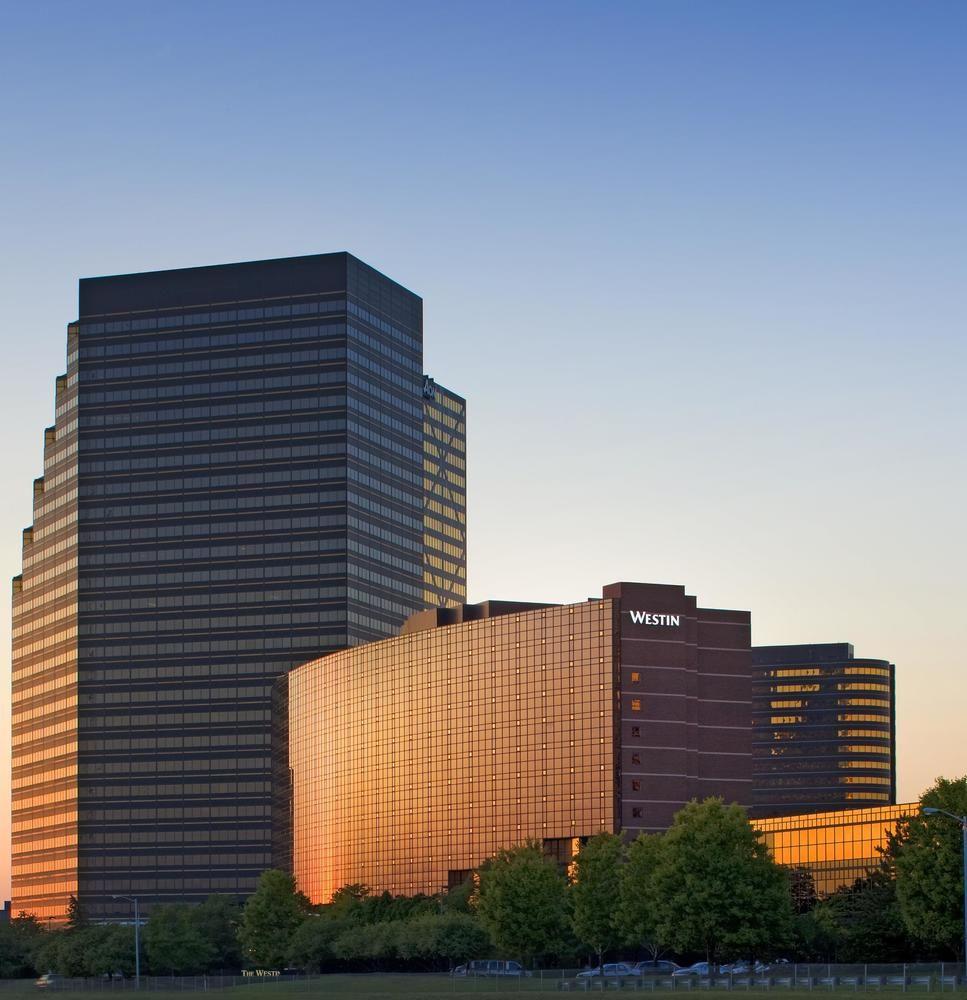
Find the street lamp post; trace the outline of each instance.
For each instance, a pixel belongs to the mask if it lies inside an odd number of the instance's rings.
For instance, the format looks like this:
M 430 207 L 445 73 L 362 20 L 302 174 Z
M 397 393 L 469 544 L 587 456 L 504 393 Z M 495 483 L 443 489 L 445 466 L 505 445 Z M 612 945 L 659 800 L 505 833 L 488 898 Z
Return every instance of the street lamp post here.
M 139 901 L 137 897 L 122 895 L 114 895 L 112 898 L 116 900 L 126 900 L 132 902 L 134 907 L 135 933 L 135 967 L 136 989 L 140 989 L 140 930 Z
M 963 886 L 964 904 L 964 946 L 965 976 L 967 976 L 967 816 L 960 816 L 942 809 L 934 807 L 923 807 L 922 812 L 926 815 L 940 814 L 953 819 L 961 826 L 963 845 L 963 876 L 964 882 Z

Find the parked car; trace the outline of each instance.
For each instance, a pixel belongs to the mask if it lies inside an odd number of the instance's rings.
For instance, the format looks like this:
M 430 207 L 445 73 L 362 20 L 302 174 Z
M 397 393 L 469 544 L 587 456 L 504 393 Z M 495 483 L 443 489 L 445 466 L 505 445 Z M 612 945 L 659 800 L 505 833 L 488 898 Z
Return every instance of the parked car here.
M 769 964 L 758 961 L 753 962 L 745 960 L 740 960 L 733 963 L 725 964 L 719 967 L 719 974 L 744 975 L 760 975 L 772 968 Z
M 607 963 L 602 966 L 583 971 L 577 974 L 577 978 L 610 977 L 632 976 L 636 974 L 631 964 L 623 962 L 616 963 Z
M 651 975 L 672 975 L 680 968 L 675 962 L 668 960 L 647 960 L 636 963 L 632 968 L 633 974 L 638 976 Z
M 531 976 L 530 972 L 526 970 L 517 961 L 507 960 L 488 959 L 484 960 L 474 960 L 470 962 L 456 967 L 453 971 L 453 975 L 457 976 L 484 977 L 522 977 Z
M 710 967 L 707 961 L 693 963 L 693 965 L 685 968 L 679 968 L 672 973 L 673 976 L 698 976 L 707 977 L 710 973 Z
M 784 958 L 779 958 L 768 962 L 756 960 L 754 967 L 754 974 L 761 975 L 767 972 L 779 972 L 786 968 L 791 964 L 789 960 Z

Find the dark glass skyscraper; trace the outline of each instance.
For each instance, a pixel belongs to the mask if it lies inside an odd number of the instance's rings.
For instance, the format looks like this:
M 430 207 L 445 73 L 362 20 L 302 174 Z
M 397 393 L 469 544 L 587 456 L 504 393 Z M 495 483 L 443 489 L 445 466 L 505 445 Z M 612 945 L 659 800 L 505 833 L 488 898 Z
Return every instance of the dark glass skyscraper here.
M 765 817 L 896 803 L 894 666 L 889 661 L 854 657 L 853 647 L 847 643 L 753 647 L 753 815 Z
M 78 323 L 69 327 L 67 376 L 58 380 L 56 424 L 45 433 L 45 477 L 35 483 L 34 525 L 24 533 L 24 573 L 14 581 L 14 907 L 58 919 L 73 892 L 96 918 L 125 914 L 128 903 L 111 901 L 114 894 L 137 895 L 145 902 L 202 898 L 210 892 L 247 893 L 270 859 L 270 691 L 274 678 L 294 665 L 329 651 L 392 635 L 407 616 L 431 603 L 462 601 L 465 593 L 465 534 L 448 551 L 448 579 L 428 556 L 426 539 L 441 534 L 429 517 L 426 424 L 421 299 L 347 253 L 314 256 L 82 280 Z M 453 454 L 464 460 L 462 400 L 438 386 L 434 397 L 455 402 Z M 447 477 L 452 513 L 465 511 L 462 481 Z

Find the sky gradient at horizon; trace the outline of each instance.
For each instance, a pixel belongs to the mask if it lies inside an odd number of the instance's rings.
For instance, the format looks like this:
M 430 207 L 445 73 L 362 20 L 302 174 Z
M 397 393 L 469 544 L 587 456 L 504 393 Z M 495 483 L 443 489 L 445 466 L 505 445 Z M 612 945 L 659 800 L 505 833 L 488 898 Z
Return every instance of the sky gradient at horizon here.
M 79 277 L 347 249 L 425 298 L 426 371 L 469 399 L 469 598 L 580 601 L 616 579 L 682 583 L 705 605 L 752 609 L 754 643 L 852 641 L 858 654 L 897 663 L 900 801 L 914 798 L 935 776 L 967 773 L 962 733 L 965 564 L 967 311 L 967 135 L 965 128 L 967 6 L 954 2 L 850 2 L 426 3 L 122 4 L 94 4 L 6 5 L 0 46 L 3 219 L 0 243 L 6 489 L 0 497 L 0 577 L 20 572 L 20 530 L 30 522 L 31 480 L 41 472 L 43 428 L 52 422 L 54 377 L 63 370 L 67 323 L 76 316 Z M 0 617 L 0 659 L 9 670 L 9 612 Z

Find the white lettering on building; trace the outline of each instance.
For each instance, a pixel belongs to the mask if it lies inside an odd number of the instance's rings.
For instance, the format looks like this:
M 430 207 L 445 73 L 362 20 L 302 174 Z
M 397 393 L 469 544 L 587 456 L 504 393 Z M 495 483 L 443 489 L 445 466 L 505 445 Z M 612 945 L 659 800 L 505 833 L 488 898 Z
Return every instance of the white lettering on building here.
M 629 614 L 633 623 L 638 624 L 666 626 L 680 626 L 680 615 L 630 610 Z

